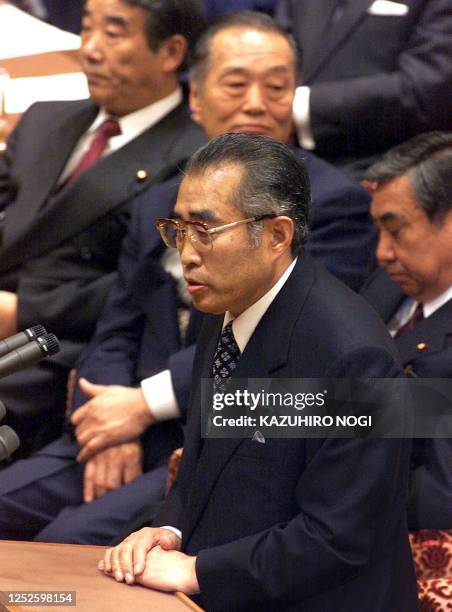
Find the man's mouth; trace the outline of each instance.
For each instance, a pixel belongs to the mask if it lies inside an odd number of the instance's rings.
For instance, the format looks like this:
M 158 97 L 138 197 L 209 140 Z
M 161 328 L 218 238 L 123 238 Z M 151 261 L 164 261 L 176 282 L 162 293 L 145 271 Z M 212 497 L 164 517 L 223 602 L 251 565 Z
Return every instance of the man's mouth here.
M 188 279 L 186 278 L 185 280 L 187 284 L 187 289 L 190 294 L 194 294 L 207 286 L 205 284 L 193 279 Z

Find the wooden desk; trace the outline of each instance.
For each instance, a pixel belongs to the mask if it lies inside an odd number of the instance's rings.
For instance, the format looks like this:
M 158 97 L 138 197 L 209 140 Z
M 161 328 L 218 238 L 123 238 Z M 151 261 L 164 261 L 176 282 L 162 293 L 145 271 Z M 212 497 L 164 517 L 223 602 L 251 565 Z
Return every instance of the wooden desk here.
M 187 612 L 195 610 L 202 612 L 189 598 L 182 594 L 173 595 L 147 589 L 138 585 L 129 586 L 123 583 L 119 583 L 97 570 L 97 563 L 101 559 L 104 547 L 77 545 L 24 542 L 0 541 L 0 591 L 76 591 L 76 606 L 36 606 L 4 605 L 3 609 L 26 612 L 36 610 L 51 612 L 57 611 L 62 612 Z

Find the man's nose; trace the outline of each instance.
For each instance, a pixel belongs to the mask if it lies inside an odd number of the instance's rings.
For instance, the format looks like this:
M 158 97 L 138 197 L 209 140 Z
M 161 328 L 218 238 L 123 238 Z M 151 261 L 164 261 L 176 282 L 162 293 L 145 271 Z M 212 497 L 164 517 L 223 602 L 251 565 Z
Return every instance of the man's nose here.
M 178 250 L 182 265 L 185 269 L 189 269 L 194 266 L 198 266 L 202 263 L 202 259 L 199 253 L 192 242 L 186 233 L 183 240 L 178 246 Z
M 98 62 L 102 60 L 103 54 L 102 37 L 101 33 L 93 32 L 82 35 L 82 42 L 80 52 L 83 57 L 89 61 L 94 62 Z
M 395 261 L 396 257 L 391 238 L 386 232 L 380 231 L 379 233 L 377 247 L 376 251 L 376 255 L 379 265 L 383 267 L 392 262 Z
M 252 83 L 248 88 L 246 92 L 246 96 L 243 111 L 253 114 L 260 114 L 266 111 L 265 97 L 261 87 L 259 83 Z

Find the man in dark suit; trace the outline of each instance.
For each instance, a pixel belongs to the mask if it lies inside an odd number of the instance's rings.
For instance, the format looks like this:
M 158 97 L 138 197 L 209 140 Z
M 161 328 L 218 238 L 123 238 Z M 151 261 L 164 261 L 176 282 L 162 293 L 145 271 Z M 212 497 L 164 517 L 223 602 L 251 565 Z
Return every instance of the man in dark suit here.
M 372 192 L 372 214 L 380 231 L 377 256 L 381 269 L 371 277 L 363 290 L 363 294 L 376 309 L 394 336 L 407 374 L 411 376 L 430 378 L 452 378 L 452 133 L 433 132 L 420 135 L 393 149 L 367 171 L 367 183 Z M 444 437 L 444 433 L 437 431 L 437 438 L 415 440 L 408 509 L 409 527 L 413 529 L 452 529 L 452 440 Z
M 60 337 L 62 351 L 52 359 L 20 373 L 11 375 L 0 382 L 0 396 L 7 406 L 9 422 L 19 431 L 24 452 L 32 444 L 37 448 L 60 432 L 67 374 L 93 332 L 104 299 L 113 279 L 122 240 L 128 222 L 130 200 L 148 183 L 158 183 L 176 172 L 187 157 L 200 143 L 199 132 L 189 119 L 178 83 L 178 69 L 183 62 L 189 39 L 201 24 L 190 1 L 168 0 L 158 5 L 148 1 L 122 0 L 90 0 L 86 3 L 82 34 L 81 63 L 88 80 L 91 99 L 86 101 L 45 103 L 34 105 L 24 116 L 9 140 L 6 155 L 0 159 L 0 339 L 39 322 Z
M 374 612 L 394 609 L 410 612 L 416 608 L 416 589 L 407 539 L 405 512 L 406 477 L 409 447 L 401 440 L 357 439 L 262 439 L 200 439 L 201 381 L 213 376 L 215 389 L 225 391 L 229 379 L 260 378 L 304 378 L 381 377 L 398 375 L 396 351 L 380 320 L 357 296 L 332 277 L 301 248 L 307 236 L 308 178 L 302 161 L 281 143 L 256 135 L 230 134 L 214 139 L 190 159 L 178 196 L 174 219 L 162 220 L 159 228 L 168 246 L 178 246 L 188 290 L 197 309 L 216 315 L 207 318 L 198 339 L 186 439 L 180 475 L 155 523 L 164 527 L 144 528 L 107 553 L 99 568 L 119 579 L 165 590 L 181 590 L 189 594 L 201 593 L 203 605 L 209 610 L 350 611 L 358 600 L 361 608 Z
M 6 538 L 32 538 L 49 541 L 109 543 L 120 526 L 116 505 L 120 508 L 123 524 L 147 508 L 146 518 L 153 516 L 155 492 L 162 493 L 162 469 L 156 475 L 149 469 L 159 464 L 146 457 L 148 444 L 139 437 L 156 422 L 178 418 L 186 409 L 194 350 L 186 345 L 193 339 L 196 328 L 191 321 L 183 344 L 179 328 L 180 311 L 187 307 L 189 298 L 173 276 L 182 276 L 169 251 L 165 252 L 153 224 L 158 217 L 172 215 L 180 179 L 173 179 L 143 192 L 133 204 L 132 221 L 122 249 L 118 280 L 113 288 L 93 339 L 77 365 L 79 383 L 75 388 L 72 406 L 76 410 L 72 416 L 77 442 L 68 434 L 24 463 L 4 471 L 0 480 L 0 536 Z M 191 105 L 196 119 L 210 138 L 229 131 L 261 132 L 283 142 L 290 140 L 292 99 L 295 83 L 295 56 L 286 35 L 272 19 L 258 14 L 240 14 L 219 21 L 203 34 L 198 42 L 192 77 Z M 311 154 L 298 151 L 306 160 L 313 192 L 313 214 L 312 231 L 307 248 L 341 278 L 357 288 L 365 275 L 367 253 L 371 251 L 373 233 L 368 216 L 368 194 L 340 172 Z M 224 74 L 242 79 L 241 91 L 232 95 Z M 142 491 L 141 498 L 130 499 L 129 488 Z M 52 490 L 52 505 L 42 494 L 42 490 Z M 86 463 L 84 471 L 74 462 L 78 454 L 78 461 Z M 138 481 L 120 489 L 135 477 Z M 42 507 L 43 511 L 29 513 Z
M 300 82 L 295 101 L 294 114 L 301 143 L 312 148 L 322 157 L 358 176 L 385 151 L 419 132 L 436 129 L 447 130 L 452 127 L 448 103 L 452 96 L 452 17 L 449 0 L 405 0 L 401 1 L 355 0 L 348 2 L 344 0 L 280 0 L 276 13 L 280 22 L 293 33 L 300 50 L 301 65 Z

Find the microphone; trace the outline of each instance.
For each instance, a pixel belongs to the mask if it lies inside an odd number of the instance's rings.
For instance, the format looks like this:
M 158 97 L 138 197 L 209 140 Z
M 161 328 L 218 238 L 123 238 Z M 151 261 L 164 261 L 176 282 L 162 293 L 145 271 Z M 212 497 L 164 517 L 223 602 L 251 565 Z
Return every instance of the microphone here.
M 5 417 L 6 413 L 6 408 L 3 402 L 0 399 L 0 421 Z
M 19 447 L 20 443 L 19 438 L 14 430 L 10 427 L 6 425 L 0 426 L 0 462 L 6 459 L 9 459 L 13 452 Z
M 0 341 L 0 357 L 7 354 L 12 351 L 15 350 L 37 338 L 44 335 L 46 333 L 46 329 L 41 325 L 36 325 L 12 336 Z
M 0 378 L 29 366 L 33 365 L 46 357 L 56 354 L 60 349 L 57 337 L 53 333 L 48 333 L 31 341 L 28 344 L 17 349 L 0 358 Z

